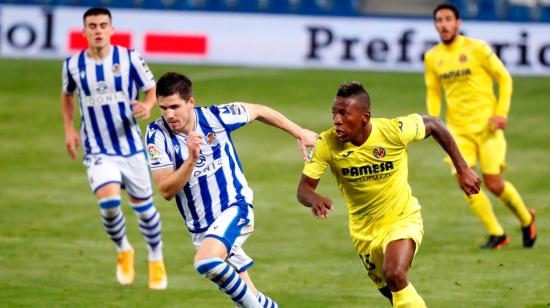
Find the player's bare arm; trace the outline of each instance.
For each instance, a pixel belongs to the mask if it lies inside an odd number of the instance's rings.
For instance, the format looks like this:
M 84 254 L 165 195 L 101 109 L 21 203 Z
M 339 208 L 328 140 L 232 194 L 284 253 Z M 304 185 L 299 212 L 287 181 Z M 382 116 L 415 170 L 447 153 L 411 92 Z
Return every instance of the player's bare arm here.
M 152 170 L 152 176 L 159 192 L 166 200 L 171 200 L 188 182 L 193 169 L 200 155 L 200 145 L 202 142 L 202 137 L 196 132 L 193 131 L 189 133 L 188 138 L 187 145 L 189 149 L 189 156 L 181 166 L 176 170 L 169 168 L 156 170 Z
M 313 148 L 317 139 L 317 133 L 308 130 L 301 127 L 287 118 L 282 114 L 275 110 L 266 106 L 257 104 L 243 103 L 249 115 L 249 123 L 255 120 L 259 120 L 262 122 L 280 129 L 290 134 L 296 138 L 302 152 L 304 160 L 308 160 L 308 148 Z
M 425 125 L 426 133 L 426 137 L 432 136 L 441 146 L 450 157 L 457 171 L 457 179 L 461 188 L 468 196 L 479 193 L 481 180 L 475 171 L 468 166 L 464 160 L 451 134 L 440 119 L 431 116 L 423 115 L 422 117 Z
M 154 86 L 144 92 L 144 97 L 143 101 L 134 100 L 131 102 L 133 106 L 134 110 L 134 116 L 141 119 L 147 119 L 150 115 L 152 109 L 157 102 L 156 93 L 156 87 Z
M 68 94 L 62 91 L 61 96 L 61 101 L 63 117 L 64 124 L 65 138 L 65 143 L 67 151 L 69 155 L 73 160 L 76 159 L 77 155 L 76 149 L 80 146 L 80 138 L 79 133 L 75 130 L 73 122 L 74 120 L 75 107 L 75 103 L 74 94 Z
M 297 190 L 297 198 L 300 203 L 307 207 L 310 207 L 313 214 L 316 218 L 322 218 L 320 219 L 328 218 L 329 211 L 333 209 L 333 202 L 328 198 L 318 194 L 315 191 L 319 181 L 318 179 L 313 179 L 303 174 Z

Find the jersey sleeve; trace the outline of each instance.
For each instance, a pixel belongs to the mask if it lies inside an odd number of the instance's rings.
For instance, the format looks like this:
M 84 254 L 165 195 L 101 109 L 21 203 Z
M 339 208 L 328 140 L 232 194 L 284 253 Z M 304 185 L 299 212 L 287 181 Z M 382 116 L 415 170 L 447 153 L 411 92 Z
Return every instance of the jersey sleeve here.
M 62 91 L 66 94 L 72 94 L 76 88 L 76 84 L 70 73 L 69 68 L 69 62 L 70 58 L 68 58 L 63 62 L 62 71 Z
M 139 88 L 143 91 L 146 91 L 156 85 L 155 80 L 153 75 L 151 71 L 148 66 L 138 52 L 134 50 L 130 50 L 131 73 L 135 81 L 136 81 Z
M 476 54 L 482 66 L 498 83 L 498 102 L 494 114 L 500 116 L 507 117 L 511 105 L 512 87 L 512 78 L 502 62 L 489 46 L 485 43 L 481 43 L 480 47 L 476 49 Z
M 330 162 L 330 151 L 327 144 L 326 139 L 327 138 L 326 134 L 321 134 L 316 142 L 312 157 L 309 161 L 306 161 L 303 170 L 303 174 L 313 179 L 320 179 L 323 174 L 328 166 Z
M 424 122 L 422 118 L 419 114 L 409 114 L 411 115 L 396 118 L 398 129 L 398 134 L 400 142 L 404 145 L 406 145 L 414 141 L 419 141 L 425 139 L 425 127 Z
M 241 127 L 249 122 L 249 116 L 247 111 L 243 104 L 236 101 L 235 103 L 216 105 L 209 107 L 210 111 L 214 113 L 222 123 L 226 129 L 226 130 L 231 131 L 235 130 Z
M 165 135 L 155 123 L 152 123 L 148 125 L 145 137 L 147 148 L 147 156 L 148 164 L 151 170 L 160 169 L 171 167 L 173 168 L 173 164 L 169 155 L 168 152 L 169 151 L 168 142 Z
M 426 89 L 427 89 L 426 96 L 427 111 L 429 115 L 439 117 L 441 112 L 441 104 L 442 100 L 441 95 L 441 85 L 438 74 L 435 70 L 433 57 L 427 52 L 425 59 L 425 72 L 424 76 Z

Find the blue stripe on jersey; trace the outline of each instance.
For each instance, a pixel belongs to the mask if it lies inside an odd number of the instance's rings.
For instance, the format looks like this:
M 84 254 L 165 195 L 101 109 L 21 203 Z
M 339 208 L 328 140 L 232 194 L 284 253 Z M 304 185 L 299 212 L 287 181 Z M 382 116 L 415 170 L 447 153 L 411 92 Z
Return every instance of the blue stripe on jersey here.
M 205 218 L 207 225 L 213 224 L 214 220 L 212 209 L 212 198 L 211 198 L 209 189 L 208 184 L 208 177 L 205 175 L 198 178 L 198 181 L 200 189 L 200 193 L 205 213 Z
M 134 138 L 132 133 L 130 121 L 126 115 L 125 107 L 125 103 L 123 102 L 118 102 L 118 106 L 120 114 L 122 120 L 125 133 L 130 149 L 131 154 L 137 151 Z
M 72 77 L 71 72 L 70 74 L 69 64 L 70 58 L 71 57 L 67 58 L 65 62 L 66 64 L 66 72 L 68 80 L 67 91 L 68 93 L 72 93 L 75 89 L 76 87 L 76 83 Z
M 136 82 L 138 86 L 138 88 L 142 88 L 144 86 L 144 82 L 143 81 L 139 75 L 131 59 L 131 54 L 132 50 L 128 50 L 128 55 L 129 59 L 130 67 L 131 72 L 134 77 L 134 79 Z
M 100 131 L 99 129 L 97 120 L 94 108 L 89 106 L 90 107 L 87 107 L 93 131 L 94 134 L 101 153 L 106 153 L 106 150 L 104 146 Z
M 78 61 L 79 75 L 82 87 L 86 96 L 90 96 L 91 94 L 88 83 L 87 82 L 86 65 L 85 60 L 85 51 L 82 51 L 79 56 Z
M 194 201 L 188 182 L 183 188 L 186 198 L 188 207 L 192 215 L 193 221 L 194 230 L 200 229 L 200 223 L 198 217 L 198 215 L 196 211 Z M 180 147 L 176 137 L 171 131 L 169 131 L 171 140 L 174 147 L 175 152 L 176 168 L 177 169 L 182 165 L 184 161 L 181 155 L 181 147 Z M 165 127 L 169 127 L 167 123 L 163 119 Z M 185 220 L 185 215 L 184 218 Z
M 175 196 L 177 206 L 180 213 L 184 220 L 185 221 L 187 221 L 185 213 L 183 209 L 183 204 L 181 200 L 181 199 L 177 193 Z
M 229 158 L 230 168 L 232 173 L 233 183 L 236 193 L 237 193 L 236 198 L 237 203 L 239 203 L 239 201 L 244 201 L 245 199 L 241 192 L 242 192 L 243 186 L 238 179 L 235 172 L 236 168 L 235 163 L 233 159 L 233 157 L 230 152 L 229 144 L 226 144 L 225 149 L 226 154 Z
M 80 117 L 81 129 L 84 133 L 84 143 L 85 153 L 89 153 L 91 152 L 91 148 L 88 135 L 87 122 L 86 123 L 84 119 L 83 106 L 82 99 L 79 99 L 79 104 L 81 112 L 80 113 Z M 79 98 L 80 96 L 80 89 L 78 89 Z
M 216 181 L 219 191 L 220 205 L 222 211 L 226 209 L 229 205 L 229 200 L 227 188 L 227 183 L 225 175 L 222 167 L 216 171 L 215 176 Z M 195 108 L 199 119 L 199 124 L 206 137 L 210 133 L 215 135 L 210 125 L 204 115 L 202 108 Z M 218 141 L 218 144 L 212 148 L 213 152 L 213 158 L 218 160 L 221 156 L 221 146 Z M 218 120 L 223 127 L 223 125 L 218 116 Z
M 103 66 L 103 64 L 96 64 L 95 66 L 96 76 L 96 80 L 99 81 L 105 81 Z
M 104 114 L 105 121 L 107 125 L 108 131 L 112 145 L 116 153 L 120 155 L 122 154 L 120 147 L 120 145 L 112 115 L 109 105 L 102 105 L 101 107 Z
M 215 115 L 219 122 L 222 124 L 226 131 L 230 132 L 239 128 L 246 124 L 247 123 L 240 123 L 228 124 L 224 122 L 221 118 L 220 114 L 220 111 L 216 105 L 208 107 L 208 108 L 211 112 L 211 113 Z
M 114 50 L 113 51 L 113 60 L 112 58 L 113 66 L 113 73 L 114 79 L 115 89 L 117 92 L 122 91 L 122 79 L 120 63 L 119 50 L 117 46 L 113 46 Z M 118 70 L 114 68 L 118 66 Z

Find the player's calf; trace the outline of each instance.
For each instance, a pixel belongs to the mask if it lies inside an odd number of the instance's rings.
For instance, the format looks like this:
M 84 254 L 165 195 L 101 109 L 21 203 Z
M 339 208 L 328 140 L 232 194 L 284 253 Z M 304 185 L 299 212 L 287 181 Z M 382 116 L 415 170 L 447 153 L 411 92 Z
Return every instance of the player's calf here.
M 247 287 L 246 283 L 242 280 L 234 269 L 228 264 L 218 257 L 212 257 L 196 260 L 194 264 L 198 273 L 216 283 L 220 289 L 226 293 L 236 304 L 246 307 L 260 308 L 262 307 L 253 292 Z

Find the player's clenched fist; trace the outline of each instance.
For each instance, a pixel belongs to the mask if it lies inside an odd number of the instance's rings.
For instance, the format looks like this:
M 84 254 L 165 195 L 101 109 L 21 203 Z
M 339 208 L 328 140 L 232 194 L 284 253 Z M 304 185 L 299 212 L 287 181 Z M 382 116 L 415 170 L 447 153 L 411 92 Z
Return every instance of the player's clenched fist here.
M 200 143 L 201 145 L 203 139 L 201 135 L 194 131 L 191 131 L 188 136 L 187 145 L 189 149 L 189 157 L 194 160 L 198 160 L 200 153 Z

